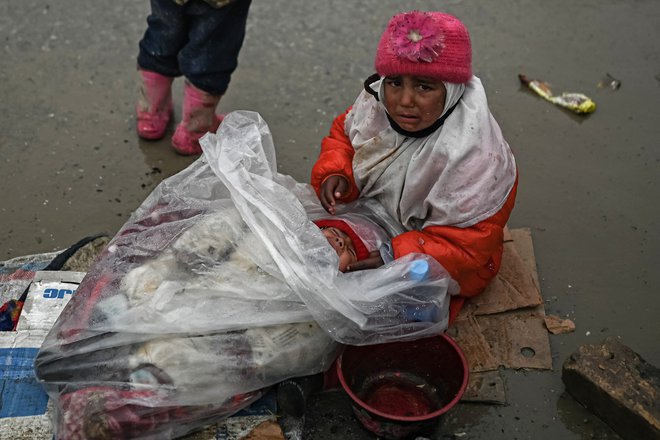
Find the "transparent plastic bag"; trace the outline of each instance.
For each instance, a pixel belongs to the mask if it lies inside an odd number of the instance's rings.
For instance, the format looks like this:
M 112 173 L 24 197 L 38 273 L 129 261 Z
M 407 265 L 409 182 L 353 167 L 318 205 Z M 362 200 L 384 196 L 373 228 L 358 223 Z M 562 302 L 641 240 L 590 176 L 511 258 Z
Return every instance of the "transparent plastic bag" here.
M 458 287 L 439 263 L 425 255 L 410 255 L 377 269 L 343 274 L 337 270 L 338 256 L 312 220 L 327 216 L 311 187 L 277 172 L 274 147 L 268 127 L 257 113 L 236 111 L 225 118 L 217 135 L 208 134 L 201 140 L 205 155 L 181 172 L 163 181 L 145 200 L 104 250 L 47 336 L 35 362 L 36 372 L 55 404 L 55 438 L 94 438 L 95 432 L 105 432 L 108 438 L 174 438 L 234 413 L 258 398 L 264 389 L 290 377 L 309 375 L 328 369 L 343 343 L 359 345 L 417 338 L 442 332 L 447 326 L 449 297 Z M 377 221 L 391 236 L 403 231 L 374 201 L 360 201 L 342 209 Z M 409 311 L 434 306 L 433 320 L 411 320 Z M 412 276 L 411 268 L 422 260 L 428 269 L 423 278 Z
M 342 274 L 337 271 L 337 257 L 312 221 L 326 215 L 311 187 L 297 182 L 288 176 L 277 173 L 274 145 L 266 123 L 255 112 L 236 112 L 231 114 L 231 122 L 223 126 L 217 135 L 207 134 L 203 141 L 205 155 L 209 164 L 231 193 L 233 203 L 250 229 L 264 243 L 286 282 L 305 303 L 316 321 L 339 342 L 356 345 L 417 338 L 439 333 L 447 327 L 446 314 L 442 322 L 410 324 L 402 321 L 399 314 L 401 308 L 414 307 L 419 304 L 419 299 L 407 292 L 420 287 L 434 288 L 438 294 L 427 299 L 444 311 L 448 306 L 448 293 L 457 293 L 458 287 L 443 267 L 429 256 L 420 254 L 406 256 L 378 269 Z M 351 209 L 375 219 L 392 235 L 403 232 L 378 203 L 372 200 L 351 204 Z M 423 280 L 412 280 L 409 276 L 411 264 L 420 259 L 425 260 L 430 268 L 428 277 Z

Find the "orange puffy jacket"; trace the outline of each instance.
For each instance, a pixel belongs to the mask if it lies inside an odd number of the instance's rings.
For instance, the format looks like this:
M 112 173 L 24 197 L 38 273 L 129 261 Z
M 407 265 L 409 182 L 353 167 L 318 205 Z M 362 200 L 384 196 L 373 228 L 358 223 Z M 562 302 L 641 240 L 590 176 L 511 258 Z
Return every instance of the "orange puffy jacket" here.
M 411 253 L 423 253 L 435 257 L 459 284 L 461 288 L 460 295 L 452 297 L 450 308 L 450 323 L 456 317 L 466 299 L 481 294 L 500 269 L 503 250 L 503 230 L 514 207 L 518 181 L 516 181 L 503 207 L 494 215 L 470 227 L 462 228 L 451 226 L 429 226 L 420 231 L 415 230 L 406 232 L 393 238 L 392 243 L 395 259 Z M 344 176 L 349 181 L 349 192 L 340 200 L 347 203 L 358 198 L 359 192 L 354 180 L 352 164 L 354 149 L 344 129 L 344 123 L 349 109 L 335 119 L 328 136 L 323 139 L 320 155 L 312 170 L 311 183 L 319 196 L 323 181 L 334 174 Z

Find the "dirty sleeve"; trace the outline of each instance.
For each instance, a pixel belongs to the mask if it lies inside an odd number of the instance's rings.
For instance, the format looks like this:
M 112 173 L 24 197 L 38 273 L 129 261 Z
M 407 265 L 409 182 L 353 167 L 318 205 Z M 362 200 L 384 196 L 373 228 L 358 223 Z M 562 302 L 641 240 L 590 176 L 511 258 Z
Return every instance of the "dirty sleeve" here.
M 322 140 L 321 152 L 312 170 L 311 179 L 311 183 L 317 194 L 320 195 L 320 190 L 323 183 L 329 176 L 338 175 L 345 177 L 349 183 L 349 190 L 347 195 L 340 200 L 346 203 L 357 199 L 359 192 L 353 174 L 353 162 L 354 150 L 348 137 L 345 132 L 344 126 L 346 117 L 350 109 L 335 118 L 331 127 L 329 135 Z
M 393 238 L 392 243 L 395 259 L 411 253 L 422 253 L 430 255 L 444 267 L 458 283 L 461 289 L 459 295 L 452 298 L 451 306 L 451 319 L 458 313 L 465 299 L 481 294 L 498 272 L 501 264 L 503 249 L 503 231 L 514 205 L 517 189 L 517 179 L 504 206 L 493 216 L 470 227 L 462 228 L 451 226 L 429 226 L 420 231 L 408 231 Z

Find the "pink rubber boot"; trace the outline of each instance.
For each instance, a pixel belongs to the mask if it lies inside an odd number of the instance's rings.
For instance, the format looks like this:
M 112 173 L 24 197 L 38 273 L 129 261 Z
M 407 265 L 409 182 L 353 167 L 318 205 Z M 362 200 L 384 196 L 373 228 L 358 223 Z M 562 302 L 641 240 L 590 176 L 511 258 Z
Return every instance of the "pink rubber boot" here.
M 136 107 L 137 123 L 137 131 L 139 136 L 144 139 L 155 140 L 162 138 L 164 135 L 172 115 L 172 102 L 171 85 L 174 78 L 161 75 L 153 71 L 139 70 L 141 81 L 140 85 L 138 102 Z
M 194 155 L 203 153 L 199 144 L 199 139 L 206 133 L 216 131 L 223 117 L 214 113 L 221 96 L 209 94 L 195 87 L 186 80 L 184 87 L 183 110 L 182 120 L 177 127 L 172 139 L 172 146 L 179 153 L 183 155 Z

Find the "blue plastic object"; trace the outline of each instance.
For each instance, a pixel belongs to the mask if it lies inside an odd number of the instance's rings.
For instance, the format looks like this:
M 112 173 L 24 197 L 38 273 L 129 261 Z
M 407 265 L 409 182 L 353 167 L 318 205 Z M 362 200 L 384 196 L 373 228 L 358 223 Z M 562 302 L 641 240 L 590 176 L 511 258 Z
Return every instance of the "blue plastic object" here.
M 407 322 L 437 322 L 440 318 L 440 312 L 438 308 L 434 303 L 428 303 L 423 304 L 406 306 L 402 312 Z M 411 280 L 421 282 L 427 279 L 430 267 L 427 260 L 416 260 L 411 263 L 408 275 Z M 432 286 L 422 286 L 420 285 L 407 292 L 412 296 L 421 301 L 426 301 L 433 297 L 436 292 Z

